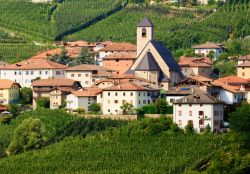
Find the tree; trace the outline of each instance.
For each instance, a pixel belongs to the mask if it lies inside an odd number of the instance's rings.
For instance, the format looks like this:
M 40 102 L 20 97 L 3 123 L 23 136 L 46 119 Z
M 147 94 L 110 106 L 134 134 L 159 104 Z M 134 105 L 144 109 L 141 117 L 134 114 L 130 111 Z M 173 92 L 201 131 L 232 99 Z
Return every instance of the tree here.
M 99 104 L 96 103 L 92 103 L 94 104 L 91 104 L 89 108 L 91 110 L 89 111 L 95 114 L 99 113 L 101 110 L 101 108 Z
M 215 57 L 215 52 L 213 51 L 209 51 L 209 54 L 206 56 L 213 60 Z
M 30 88 L 25 87 L 21 89 L 20 92 L 21 103 L 24 104 L 31 104 L 32 102 L 32 89 Z
M 21 109 L 19 105 L 11 104 L 8 109 L 8 111 L 14 116 L 12 117 L 16 117 L 21 113 Z
M 185 132 L 188 133 L 194 133 L 193 123 L 189 122 L 185 127 Z
M 167 114 L 168 104 L 166 100 L 167 99 L 160 99 L 156 101 L 155 104 L 157 112 L 157 114 Z
M 50 60 L 58 63 L 66 65 L 70 65 L 72 64 L 72 60 L 67 54 L 67 50 L 65 49 L 63 49 L 61 53 L 62 54 L 56 54 L 51 57 Z
M 129 103 L 125 103 L 121 106 L 119 107 L 121 108 L 124 115 L 132 114 L 134 112 L 134 108 L 132 104 Z
M 86 64 L 95 64 L 95 60 L 94 59 L 89 53 L 89 52 L 88 48 L 84 47 L 83 47 L 80 54 L 77 58 L 75 64 L 75 65 Z
M 45 135 L 44 137 L 45 131 L 45 129 L 42 123 L 39 119 L 29 118 L 25 120 L 15 129 L 13 137 L 9 146 L 8 149 L 10 153 L 11 154 L 15 154 L 23 152 L 29 150 L 34 149 L 38 149 L 42 147 L 45 143 L 46 141 Z
M 41 98 L 37 100 L 37 107 L 44 108 L 49 108 L 50 106 L 50 102 L 49 98 Z
M 240 106 L 240 107 L 236 109 L 236 111 L 229 114 L 230 129 L 235 132 L 238 133 L 246 135 L 249 140 L 250 136 L 250 104 L 245 103 Z

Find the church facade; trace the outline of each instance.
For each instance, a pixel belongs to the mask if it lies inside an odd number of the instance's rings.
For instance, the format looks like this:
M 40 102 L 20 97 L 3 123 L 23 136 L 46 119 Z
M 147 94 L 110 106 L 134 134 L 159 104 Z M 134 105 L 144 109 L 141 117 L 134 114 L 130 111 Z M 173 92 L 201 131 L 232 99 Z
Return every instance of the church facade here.
M 153 83 L 160 85 L 162 89 L 167 90 L 173 86 L 181 81 L 184 77 L 181 71 L 181 69 L 169 50 L 161 43 L 154 39 L 154 26 L 152 22 L 148 18 L 144 18 L 137 26 L 137 59 L 131 67 L 129 71 L 135 73 L 139 77 L 144 78 L 148 80 Z

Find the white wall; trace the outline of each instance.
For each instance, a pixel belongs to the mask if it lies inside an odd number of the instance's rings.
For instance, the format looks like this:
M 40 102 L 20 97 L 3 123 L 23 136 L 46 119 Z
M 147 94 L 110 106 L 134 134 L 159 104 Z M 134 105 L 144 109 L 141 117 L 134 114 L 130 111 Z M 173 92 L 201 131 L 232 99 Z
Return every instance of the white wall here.
M 66 100 L 67 105 L 66 106 L 67 109 L 74 110 L 79 108 L 83 108 L 87 113 L 89 110 L 89 106 L 94 103 L 96 103 L 96 97 L 78 97 L 72 94 L 68 94 L 70 95 L 67 95 Z
M 166 96 L 166 100 L 169 105 L 173 105 L 173 102 L 172 104 L 171 100 L 175 101 L 184 97 L 185 96 Z
M 65 76 L 64 71 L 59 69 L 57 70 L 48 69 L 45 69 L 41 70 L 1 70 L 0 75 L 0 79 L 8 79 L 14 81 L 18 83 L 23 87 L 31 87 L 32 81 L 33 80 L 39 77 L 42 79 L 55 78 L 65 78 Z
M 76 81 L 80 81 L 80 82 L 83 88 L 84 87 L 90 87 L 92 86 L 94 82 L 92 80 L 92 71 L 66 71 L 66 78 L 76 80 Z
M 220 54 L 223 53 L 223 49 L 219 48 L 217 49 L 195 49 L 195 54 L 204 54 L 205 56 L 209 54 L 210 51 L 214 51 L 215 53 L 215 58 L 217 59 Z
M 179 104 L 174 104 L 173 115 L 173 119 L 174 123 L 178 124 L 179 127 L 183 129 L 184 129 L 190 119 L 193 122 L 194 130 L 199 133 L 203 127 L 203 129 L 209 124 L 210 126 L 212 131 L 217 128 L 217 132 L 220 126 L 218 125 L 219 126 L 214 125 L 215 121 L 214 123 L 215 120 L 220 122 L 223 121 L 223 116 L 224 114 L 223 109 L 223 105 L 221 104 L 214 105 L 212 104 L 202 104 L 204 105 L 196 104 L 191 104 L 193 105 L 185 104 L 181 104 L 179 107 Z M 200 125 L 200 121 L 203 118 L 199 117 L 199 111 L 203 111 L 204 113 L 204 124 L 202 125 Z M 218 112 L 218 115 L 215 116 L 214 114 L 215 112 L 214 111 Z M 179 111 L 183 112 L 182 113 L 181 116 L 179 116 Z M 192 112 L 192 116 L 190 116 L 190 111 Z
M 219 95 L 219 99 L 226 103 L 227 104 L 231 104 L 238 103 L 242 102 L 240 101 L 245 98 L 245 94 L 235 94 L 231 92 L 221 89 L 220 88 Z

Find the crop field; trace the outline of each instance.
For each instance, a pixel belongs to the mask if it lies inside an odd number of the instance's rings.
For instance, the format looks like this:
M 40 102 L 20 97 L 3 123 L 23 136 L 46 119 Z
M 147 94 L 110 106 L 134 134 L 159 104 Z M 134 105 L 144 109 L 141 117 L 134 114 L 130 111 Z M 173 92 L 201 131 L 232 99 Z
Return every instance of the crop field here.
M 250 12 L 249 3 L 239 4 L 223 6 L 215 12 L 210 12 L 209 15 L 205 15 L 206 11 L 199 10 L 201 11 L 192 12 L 184 10 L 179 10 L 178 13 L 171 12 L 171 10 L 157 9 L 157 7 L 143 7 L 139 8 L 129 7 L 118 13 L 113 15 L 102 21 L 86 29 L 65 38 L 65 40 L 73 40 L 82 39 L 91 41 L 111 39 L 117 41 L 126 41 L 135 43 L 136 39 L 136 24 L 146 16 L 150 18 L 155 25 L 155 38 L 163 42 L 172 50 L 190 48 L 192 45 L 209 41 L 214 42 L 223 42 L 232 37 L 243 37 L 250 34 Z
M 78 137 L 69 137 L 59 143 L 54 144 L 42 150 L 25 153 L 0 160 L 0 173 L 6 173 L 10 172 L 21 173 L 89 173 L 163 173 L 176 174 L 185 172 L 185 170 L 192 166 L 196 161 L 205 157 L 222 145 L 222 140 L 220 137 L 206 136 L 202 137 L 197 135 L 177 135 L 173 136 L 165 134 L 163 134 L 156 136 L 133 136 L 129 137 L 116 135 L 91 137 L 85 139 Z

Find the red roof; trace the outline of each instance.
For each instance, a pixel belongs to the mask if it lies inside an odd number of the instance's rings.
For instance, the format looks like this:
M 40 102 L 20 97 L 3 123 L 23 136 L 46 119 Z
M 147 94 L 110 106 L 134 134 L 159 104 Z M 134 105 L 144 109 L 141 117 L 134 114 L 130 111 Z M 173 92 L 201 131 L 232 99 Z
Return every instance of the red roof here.
M 20 87 L 21 87 L 19 83 L 16 83 L 10 80 L 0 79 L 0 89 L 9 89 L 15 84 L 16 84 Z
M 250 62 L 250 54 L 242 56 L 241 56 L 237 59 L 240 60 L 249 60 Z
M 71 47 L 95 47 L 96 45 L 92 43 L 84 41 L 77 41 L 73 42 L 66 42 L 65 45 Z
M 242 63 L 236 66 L 240 67 L 250 67 L 250 59 L 248 62 L 247 62 Z
M 92 96 L 98 96 L 96 95 L 102 91 L 102 90 L 98 88 L 86 88 L 83 90 L 75 91 L 71 91 L 72 94 L 78 97 L 92 97 L 90 96 L 94 97 Z
M 240 84 L 238 85 L 243 84 L 247 84 L 249 83 L 248 80 L 240 77 L 234 76 L 228 76 L 226 77 L 217 79 L 217 81 L 221 82 L 225 84 Z
M 111 45 L 107 45 L 107 46 L 99 50 L 102 51 L 135 51 L 137 50 L 136 46 L 130 43 L 112 43 Z
M 131 82 L 126 82 L 128 83 L 121 83 L 117 85 L 103 89 L 103 91 L 142 91 L 155 90 L 159 90 L 157 89 L 156 89 L 144 87 L 135 83 Z
M 199 45 L 193 47 L 193 48 L 198 49 L 216 49 L 223 48 L 225 47 L 221 44 L 211 43 L 207 43 Z
M 212 63 L 210 59 L 211 58 L 202 58 L 186 57 L 181 57 L 179 61 L 179 65 L 182 67 L 211 67 Z
M 136 59 L 137 57 L 136 53 L 132 52 L 133 53 L 129 52 L 131 53 L 125 52 L 119 52 L 121 53 L 117 53 L 111 54 L 103 58 L 103 60 L 107 59 L 105 60 L 116 59 Z
M 0 69 L 7 70 L 26 70 L 43 69 L 66 69 L 67 67 L 68 66 L 64 65 L 54 62 L 50 61 L 46 59 L 27 59 L 29 60 L 24 60 L 24 61 L 13 64 L 0 67 Z
M 35 87 L 41 86 L 39 87 L 44 86 L 60 87 L 72 87 L 76 82 L 80 83 L 79 82 L 71 79 L 42 79 L 34 81 L 33 80 L 32 86 L 37 86 Z

